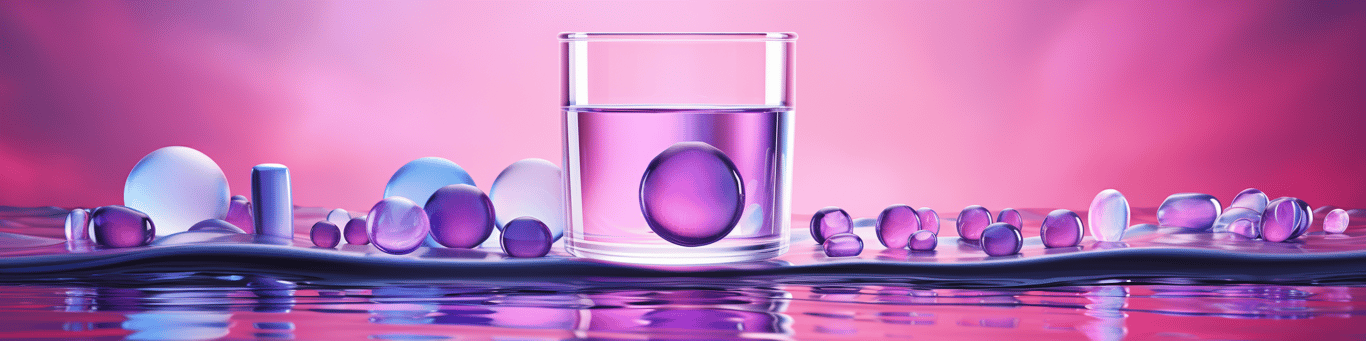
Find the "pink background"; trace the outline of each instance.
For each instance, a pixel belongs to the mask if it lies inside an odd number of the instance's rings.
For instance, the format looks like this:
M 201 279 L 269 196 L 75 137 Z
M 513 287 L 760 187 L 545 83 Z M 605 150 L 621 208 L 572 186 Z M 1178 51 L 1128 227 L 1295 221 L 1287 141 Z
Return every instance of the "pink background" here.
M 856 216 L 871 216 L 890 203 L 932 206 L 949 218 L 965 205 L 1085 209 L 1098 190 L 1117 188 L 1136 206 L 1155 207 L 1172 192 L 1207 192 L 1226 202 L 1243 187 L 1259 187 L 1272 196 L 1299 196 L 1314 205 L 1366 206 L 1366 2 L 1240 1 L 1236 2 L 842 1 L 687 1 L 625 2 L 538 1 L 212 2 L 17 1 L 0 3 L 0 205 L 69 207 L 120 204 L 127 171 L 146 153 L 169 144 L 195 147 L 215 159 L 226 171 L 234 194 L 249 194 L 249 167 L 273 161 L 292 167 L 296 204 L 363 210 L 377 201 L 390 174 L 407 161 L 424 156 L 446 157 L 467 168 L 484 190 L 504 166 L 529 156 L 561 163 L 558 31 L 797 31 L 797 120 L 794 211 L 805 214 L 827 205 L 843 206 Z

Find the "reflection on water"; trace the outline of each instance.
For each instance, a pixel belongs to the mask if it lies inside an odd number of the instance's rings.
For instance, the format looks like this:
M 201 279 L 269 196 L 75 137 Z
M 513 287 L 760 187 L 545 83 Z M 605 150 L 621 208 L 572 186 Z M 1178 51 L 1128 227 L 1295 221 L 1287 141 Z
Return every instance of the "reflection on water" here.
M 152 282 L 72 286 L 0 285 L 0 338 L 77 338 L 151 340 L 210 339 L 442 339 L 459 335 L 462 339 L 796 339 L 937 339 L 941 338 L 1101 340 L 1183 338 L 1286 339 L 1353 329 L 1362 318 L 1366 288 L 1351 286 L 1226 285 L 1222 286 L 1124 285 L 995 289 L 929 288 L 900 283 L 778 283 L 748 280 L 685 279 L 632 282 L 456 282 L 353 286 L 324 285 L 260 276 L 216 276 L 190 274 Z

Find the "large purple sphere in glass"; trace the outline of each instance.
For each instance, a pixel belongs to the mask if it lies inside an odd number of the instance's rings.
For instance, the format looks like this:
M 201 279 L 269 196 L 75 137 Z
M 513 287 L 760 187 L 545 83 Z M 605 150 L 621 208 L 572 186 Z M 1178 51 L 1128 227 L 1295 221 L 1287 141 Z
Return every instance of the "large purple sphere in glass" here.
M 990 256 L 1005 256 L 1018 254 L 1022 247 L 1023 243 L 1022 235 L 1017 227 L 1008 223 L 1000 222 L 990 225 L 981 233 L 980 245 L 983 251 Z
M 103 246 L 116 248 L 142 246 L 151 242 L 155 235 L 155 226 L 147 214 L 128 207 L 115 205 L 100 207 L 91 212 L 91 219 L 93 226 L 93 234 L 96 242 Z
M 229 202 L 228 210 L 224 219 L 226 221 L 241 229 L 246 233 L 255 233 L 254 221 L 252 213 L 252 204 L 245 196 L 239 195 L 234 195 Z
M 1256 211 L 1252 209 L 1243 207 L 1231 207 L 1222 212 L 1213 225 L 1213 232 L 1228 232 L 1235 233 L 1250 238 L 1257 238 L 1261 236 L 1261 232 L 1262 212 Z M 1234 225 L 1240 220 L 1244 220 L 1247 222 Z
M 1159 207 L 1157 214 L 1157 218 L 1160 226 L 1166 226 L 1181 227 L 1194 230 L 1207 230 L 1211 228 L 1218 217 L 1222 212 L 1222 207 L 1217 198 L 1211 195 L 1200 193 L 1176 193 L 1166 198 Z
M 1001 222 L 1010 224 L 1019 228 L 1023 226 L 1023 220 L 1021 215 L 1019 211 L 1012 208 L 1006 208 L 998 212 L 996 222 Z
M 1076 246 L 1081 240 L 1083 236 L 1083 224 L 1079 215 L 1072 211 L 1064 209 L 1058 209 L 1049 213 L 1044 219 L 1041 227 L 1040 234 L 1043 244 L 1048 248 L 1071 247 Z
M 979 240 L 983 231 L 987 226 L 994 223 L 990 212 L 980 205 L 972 205 L 963 209 L 956 220 L 956 225 L 957 231 L 960 237 L 967 240 Z
M 523 258 L 544 256 L 550 251 L 553 236 L 547 225 L 533 217 L 520 217 L 510 221 L 504 225 L 500 239 L 502 248 L 508 256 Z
M 1275 242 L 1285 241 L 1297 237 L 1300 229 L 1306 229 L 1310 218 L 1305 217 L 1307 211 L 1301 208 L 1299 202 L 1294 198 L 1282 197 L 1269 202 L 1265 211 L 1262 216 L 1262 235 L 1265 240 Z
M 931 207 L 923 207 L 916 210 L 917 215 L 920 219 L 920 229 L 930 231 L 936 234 L 939 233 L 940 222 L 938 214 Z
M 340 229 L 334 224 L 328 221 L 320 221 L 311 226 L 310 236 L 311 240 L 315 246 L 326 248 L 334 248 L 339 244 L 341 233 Z
M 863 243 L 860 237 L 852 233 L 839 233 L 828 237 L 822 244 L 824 253 L 829 257 L 847 257 L 859 255 L 863 249 Z
M 744 207 L 744 189 L 743 182 L 736 166 L 722 151 L 704 142 L 690 141 L 675 143 L 656 156 L 648 165 L 641 180 L 639 193 L 641 209 L 646 221 L 655 234 L 676 245 L 691 247 L 707 245 L 720 240 L 730 233 L 741 217 Z
M 369 244 L 369 238 L 366 229 L 366 218 L 357 217 L 355 218 L 351 218 L 345 225 L 343 232 L 344 237 L 348 244 L 357 245 L 364 245 Z
M 1247 208 L 1259 212 L 1265 211 L 1269 202 L 1268 197 L 1265 193 L 1255 188 L 1248 188 L 1238 193 L 1231 202 L 1229 208 L 1240 207 Z
M 467 184 L 454 184 L 441 187 L 427 200 L 424 209 L 430 218 L 431 237 L 442 246 L 453 248 L 472 248 L 478 246 L 490 236 L 495 226 L 495 212 L 489 197 L 478 188 Z
M 368 213 L 367 226 L 370 241 L 381 251 L 392 254 L 407 254 L 417 249 L 429 234 L 430 228 L 429 218 L 423 208 L 408 198 L 396 196 L 386 198 L 378 202 Z
M 876 228 L 876 233 L 879 240 L 886 248 L 898 249 L 907 247 L 910 235 L 916 231 L 920 230 L 920 219 L 914 208 L 906 205 L 892 205 L 883 210 L 877 219 Z
M 1124 233 L 1130 222 L 1130 207 L 1125 197 L 1118 191 L 1114 189 L 1106 189 L 1097 194 L 1090 205 L 1087 224 L 1090 230 L 1092 237 L 1099 241 L 1108 242 L 1118 242 L 1122 240 Z
M 908 240 L 908 247 L 914 251 L 931 251 L 935 249 L 937 245 L 937 237 L 936 233 L 928 230 L 919 230 L 911 235 Z
M 1350 217 L 1344 209 L 1338 208 L 1332 210 L 1324 217 L 1323 230 L 1328 233 L 1333 233 L 1335 234 L 1344 233 L 1350 222 Z
M 813 216 L 810 223 L 810 231 L 813 238 L 817 244 L 823 244 L 828 237 L 840 233 L 851 233 L 853 226 L 852 219 L 846 211 L 838 207 L 830 206 L 818 210 Z

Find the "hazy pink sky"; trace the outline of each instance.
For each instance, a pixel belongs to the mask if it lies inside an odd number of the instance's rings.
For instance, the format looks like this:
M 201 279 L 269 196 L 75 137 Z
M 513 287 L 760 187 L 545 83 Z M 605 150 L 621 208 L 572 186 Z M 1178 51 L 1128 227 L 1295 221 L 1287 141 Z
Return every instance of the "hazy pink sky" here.
M 1085 208 L 1097 191 L 1116 187 L 1136 206 L 1156 206 L 1171 192 L 1206 192 L 1227 201 L 1242 188 L 1259 187 L 1272 196 L 1299 196 L 1314 205 L 1366 206 L 1366 2 L 1241 1 L 1085 2 L 993 1 L 686 1 L 321 1 L 265 2 L 29 1 L 0 3 L 0 205 L 73 207 L 121 204 L 124 178 L 141 156 L 161 146 L 186 145 L 207 153 L 227 171 L 233 194 L 249 194 L 251 165 L 282 162 L 293 170 L 295 204 L 363 210 L 378 200 L 389 176 L 406 161 L 426 156 L 445 157 L 467 168 L 485 191 L 503 166 L 531 156 L 561 164 L 558 31 L 796 31 L 796 136 L 794 212 L 809 213 L 828 205 L 843 206 L 856 216 L 871 216 L 892 203 L 935 207 L 949 218 L 964 206 Z

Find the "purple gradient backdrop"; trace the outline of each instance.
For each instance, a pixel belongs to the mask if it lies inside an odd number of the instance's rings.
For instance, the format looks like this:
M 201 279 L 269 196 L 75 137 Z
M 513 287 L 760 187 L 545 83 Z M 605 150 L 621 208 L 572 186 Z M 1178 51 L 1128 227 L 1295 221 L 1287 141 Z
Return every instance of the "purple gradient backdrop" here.
M 485 190 L 504 166 L 532 156 L 560 163 L 559 54 L 556 33 L 564 31 L 797 31 L 797 129 L 794 210 L 800 214 L 831 204 L 846 207 L 854 216 L 872 216 L 891 203 L 936 207 L 949 218 L 965 205 L 1084 208 L 1100 189 L 1119 188 L 1136 207 L 1156 207 L 1168 193 L 1193 191 L 1213 194 L 1226 202 L 1243 187 L 1259 187 L 1273 196 L 1298 196 L 1315 205 L 1366 206 L 1366 2 L 1243 1 L 1239 2 L 836 1 L 824 2 L 714 1 L 581 2 L 567 1 L 204 2 L 16 1 L 0 5 L 0 205 L 72 207 L 121 203 L 123 180 L 140 157 L 161 146 L 186 145 L 203 151 L 224 166 L 234 193 L 249 193 L 249 168 L 257 163 L 278 162 L 292 167 L 296 204 L 363 210 L 377 201 L 390 174 L 405 162 L 423 156 L 446 157 L 466 167 Z

